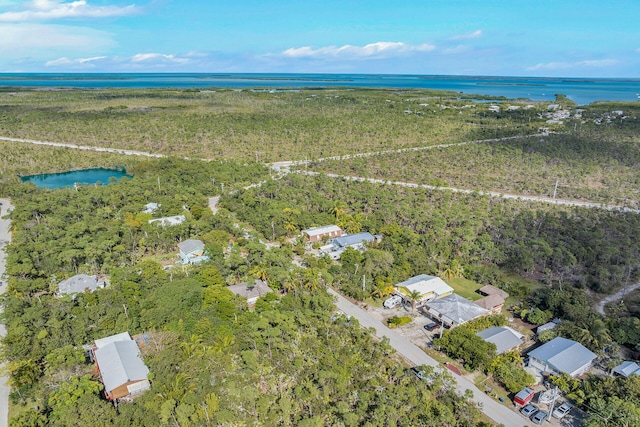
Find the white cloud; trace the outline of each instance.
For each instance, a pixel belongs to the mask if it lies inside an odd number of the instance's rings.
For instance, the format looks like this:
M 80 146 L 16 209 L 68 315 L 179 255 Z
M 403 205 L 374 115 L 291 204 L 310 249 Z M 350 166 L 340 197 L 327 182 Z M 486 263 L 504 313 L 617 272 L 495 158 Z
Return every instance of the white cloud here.
M 378 42 L 362 46 L 345 45 L 340 47 L 334 46 L 320 47 L 315 49 L 309 46 L 287 49 L 279 54 L 285 57 L 294 58 L 334 58 L 347 59 L 370 58 L 389 58 L 408 53 L 422 52 L 426 52 L 434 50 L 435 46 L 427 43 L 416 45 L 407 44 L 402 42 Z
M 450 38 L 450 40 L 468 40 L 481 38 L 483 35 L 483 31 L 481 30 L 477 30 L 472 32 L 456 35 Z
M 135 63 L 146 62 L 159 62 L 180 63 L 184 63 L 189 62 L 189 58 L 179 57 L 172 54 L 148 53 L 141 53 L 134 55 L 130 60 Z
M 548 70 L 564 70 L 578 68 L 603 68 L 615 66 L 619 63 L 614 59 L 602 59 L 600 60 L 586 60 L 574 62 L 557 62 L 539 63 L 526 69 L 529 71 Z
M 115 46 L 110 34 L 90 28 L 59 25 L 47 25 L 24 23 L 22 24 L 0 24 L 0 54 L 5 57 L 22 56 L 27 53 L 32 57 L 50 58 L 52 54 L 55 55 L 57 50 L 63 51 L 68 54 L 86 55 Z
M 0 22 L 22 22 L 51 20 L 69 18 L 99 18 L 130 15 L 136 13 L 139 8 L 133 4 L 122 7 L 114 6 L 93 6 L 88 4 L 86 0 L 79 0 L 68 2 L 61 0 L 32 0 L 26 4 L 26 9 L 18 11 L 11 11 L 0 13 Z
M 89 64 L 94 62 L 103 60 L 107 58 L 106 56 L 97 56 L 99 57 L 84 58 L 80 58 L 72 60 L 65 57 L 60 58 L 55 60 L 47 61 L 45 64 L 46 67 L 55 66 L 63 66 L 78 65 Z

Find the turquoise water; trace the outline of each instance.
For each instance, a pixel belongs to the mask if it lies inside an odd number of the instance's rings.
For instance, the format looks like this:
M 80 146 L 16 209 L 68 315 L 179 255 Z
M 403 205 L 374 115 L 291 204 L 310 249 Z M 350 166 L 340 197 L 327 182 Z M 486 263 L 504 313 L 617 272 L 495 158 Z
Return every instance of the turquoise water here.
M 456 91 L 462 93 L 495 96 L 503 96 L 507 98 L 525 98 L 533 100 L 555 100 L 555 94 L 563 94 L 582 106 L 595 101 L 640 101 L 640 79 L 556 78 L 459 76 L 401 75 L 333 74 L 313 74 L 235 73 L 231 74 L 209 73 L 63 73 L 56 74 L 28 73 L 0 73 L 0 87 L 63 87 L 86 88 L 199 88 L 203 89 L 228 88 L 247 89 L 252 88 L 278 88 L 289 89 L 333 87 L 390 88 L 420 88 Z
M 30 182 L 41 188 L 51 189 L 68 188 L 73 188 L 76 183 L 79 185 L 108 184 L 111 178 L 120 179 L 124 177 L 132 177 L 123 169 L 116 169 L 96 168 L 94 169 L 89 169 L 50 174 L 45 174 L 25 176 L 20 177 L 23 182 Z

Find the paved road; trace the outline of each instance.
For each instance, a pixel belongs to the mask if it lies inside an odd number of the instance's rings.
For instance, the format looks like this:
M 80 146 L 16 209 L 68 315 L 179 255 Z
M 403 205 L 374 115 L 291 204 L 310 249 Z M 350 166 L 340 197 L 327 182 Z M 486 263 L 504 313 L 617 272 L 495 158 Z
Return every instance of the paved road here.
M 11 240 L 11 235 L 9 231 L 10 224 L 10 220 L 1 218 L 14 208 L 8 199 L 0 199 L 1 204 L 0 209 L 0 281 L 2 281 L 0 288 L 0 294 L 4 293 L 7 287 L 5 273 L 6 254 L 5 247 Z M 8 427 L 8 408 L 10 387 L 6 384 L 8 379 L 5 375 L 0 375 L 0 427 Z M 0 336 L 4 337 L 6 334 L 6 329 L 4 324 L 0 324 Z M 3 372 L 4 364 L 0 364 L 0 372 Z M 1 305 L 0 310 L 2 310 Z
M 328 292 L 337 298 L 336 305 L 342 312 L 357 319 L 362 327 L 374 329 L 378 338 L 387 337 L 391 346 L 401 355 L 411 363 L 415 365 L 426 365 L 440 367 L 438 363 L 418 347 L 399 334 L 388 328 L 367 312 L 349 301 L 333 290 L 329 288 Z M 480 404 L 482 412 L 494 421 L 507 427 L 518 426 L 534 426 L 531 422 L 513 410 L 497 402 L 482 392 L 469 380 L 461 376 L 456 375 L 449 371 L 456 381 L 456 389 L 462 396 L 466 390 L 471 390 L 473 394 L 473 400 Z

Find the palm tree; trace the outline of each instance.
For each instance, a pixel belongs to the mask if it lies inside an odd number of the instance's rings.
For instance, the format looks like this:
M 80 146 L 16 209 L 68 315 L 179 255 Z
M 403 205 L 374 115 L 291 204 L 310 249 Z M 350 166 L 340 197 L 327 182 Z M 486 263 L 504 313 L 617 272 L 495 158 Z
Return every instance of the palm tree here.
M 335 215 L 336 220 L 337 220 L 345 214 L 347 206 L 345 202 L 341 200 L 337 200 L 334 204 L 330 211 L 331 213 Z
M 412 305 L 412 311 L 416 312 L 415 311 L 416 303 L 420 298 L 422 295 L 419 291 L 415 290 L 410 292 L 409 291 L 408 297 L 411 301 Z
M 263 264 L 258 264 L 251 269 L 249 273 L 256 276 L 259 279 L 265 282 L 267 282 L 269 276 L 265 265 Z

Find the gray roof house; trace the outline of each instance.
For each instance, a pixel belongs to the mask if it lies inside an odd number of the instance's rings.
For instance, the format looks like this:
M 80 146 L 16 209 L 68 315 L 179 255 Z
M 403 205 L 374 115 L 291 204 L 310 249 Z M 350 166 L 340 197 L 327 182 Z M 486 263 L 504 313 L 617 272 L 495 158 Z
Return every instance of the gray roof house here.
M 91 276 L 84 274 L 79 274 L 63 281 L 58 284 L 59 294 L 69 294 L 82 293 L 87 291 L 91 292 L 97 289 L 105 288 L 105 282 L 97 279 L 97 276 Z
M 195 239 L 188 239 L 178 244 L 179 254 L 178 254 L 183 264 L 193 264 L 209 260 L 209 257 L 205 253 L 205 245 L 202 241 Z
M 452 294 L 447 296 L 425 303 L 423 307 L 431 315 L 442 323 L 451 327 L 457 326 L 479 317 L 489 314 L 489 311 L 462 297 L 456 294 Z
M 508 327 L 500 327 L 494 326 L 475 333 L 484 340 L 495 344 L 497 348 L 497 354 L 501 354 L 518 347 L 523 343 L 523 335 Z
M 363 247 L 364 242 L 372 242 L 376 239 L 371 233 L 367 232 L 363 232 L 355 234 L 339 237 L 333 239 L 333 245 L 337 248 L 341 248 L 352 247 L 355 249 L 359 249 Z
M 632 375 L 640 375 L 640 367 L 637 363 L 630 361 L 626 361 L 621 364 L 615 367 L 612 371 L 614 373 L 624 377 L 628 377 Z
M 93 355 L 105 388 L 105 397 L 110 400 L 122 399 L 127 400 L 151 387 L 147 377 L 149 370 L 141 358 L 140 351 L 136 342 L 132 340 L 128 332 L 127 332 L 96 340 Z
M 593 361 L 598 357 L 595 354 L 579 343 L 562 337 L 557 337 L 543 345 L 528 353 L 529 361 L 529 365 L 543 372 L 556 373 L 565 373 L 573 377 L 581 375 L 587 371 L 591 366 Z
M 258 298 L 272 291 L 272 289 L 268 286 L 266 282 L 256 279 L 253 284 L 253 286 L 249 286 L 249 282 L 244 282 L 239 284 L 233 285 L 227 288 L 236 295 L 246 298 L 249 305 L 253 305 L 257 302 Z

